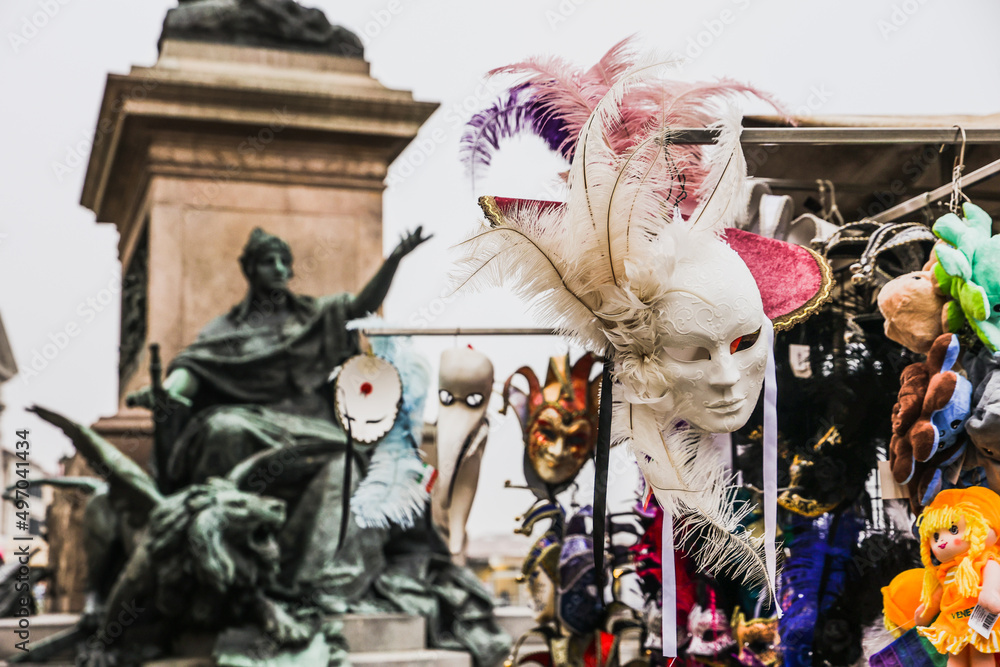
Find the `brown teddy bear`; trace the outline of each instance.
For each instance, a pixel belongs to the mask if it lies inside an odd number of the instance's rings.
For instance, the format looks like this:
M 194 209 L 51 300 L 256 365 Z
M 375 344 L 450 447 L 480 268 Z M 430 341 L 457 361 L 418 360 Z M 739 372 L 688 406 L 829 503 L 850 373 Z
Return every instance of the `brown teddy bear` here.
M 934 341 L 928 353 L 927 361 L 909 365 L 901 375 L 901 387 L 892 417 L 893 432 L 890 447 L 890 466 L 897 483 L 906 484 L 913 480 L 918 462 L 927 462 L 956 443 L 970 411 L 972 387 L 967 379 L 953 370 L 960 352 L 958 337 L 953 334 L 943 334 Z
M 948 300 L 939 290 L 931 270 L 923 270 L 908 273 L 893 279 L 884 285 L 878 295 L 878 306 L 885 319 L 885 335 L 890 339 L 919 354 L 926 354 L 936 339 L 943 333 L 942 324 L 942 312 Z

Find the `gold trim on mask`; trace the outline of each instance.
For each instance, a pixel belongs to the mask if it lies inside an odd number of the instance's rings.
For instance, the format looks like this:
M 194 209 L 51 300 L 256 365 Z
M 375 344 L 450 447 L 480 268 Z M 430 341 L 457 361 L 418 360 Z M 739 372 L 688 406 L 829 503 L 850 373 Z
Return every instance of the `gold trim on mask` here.
M 814 259 L 819 267 L 821 274 L 821 282 L 820 289 L 802 306 L 789 313 L 779 316 L 772 321 L 775 332 L 785 331 L 806 320 L 816 312 L 831 298 L 834 282 L 832 268 L 826 259 L 811 249 L 804 248 Z
M 500 225 L 504 221 L 504 217 L 493 196 L 481 196 L 478 201 L 479 205 L 492 226 Z

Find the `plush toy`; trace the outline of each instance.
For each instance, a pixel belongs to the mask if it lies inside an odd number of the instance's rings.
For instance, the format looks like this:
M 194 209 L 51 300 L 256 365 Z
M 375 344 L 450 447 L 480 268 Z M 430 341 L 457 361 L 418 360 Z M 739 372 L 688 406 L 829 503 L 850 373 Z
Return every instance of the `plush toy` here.
M 902 572 L 895 577 L 888 586 L 882 588 L 885 627 L 896 640 L 884 649 L 871 656 L 869 662 L 872 667 L 933 667 L 946 665 L 947 659 L 913 629 L 915 613 L 919 606 L 924 574 L 924 568 L 913 568 Z
M 901 375 L 901 387 L 892 417 L 893 433 L 890 445 L 890 466 L 898 483 L 903 484 L 910 482 L 915 472 L 915 462 L 929 460 L 939 452 L 954 445 L 969 413 L 972 389 L 968 380 L 952 370 L 958 358 L 960 347 L 958 339 L 954 334 L 944 334 L 935 340 L 929 352 L 927 361 L 909 365 Z
M 942 333 L 941 312 L 949 300 L 938 292 L 931 271 L 915 271 L 895 278 L 882 287 L 878 296 L 878 306 L 885 319 L 885 335 L 890 339 L 919 354 L 926 354 L 930 349 L 932 344 Z
M 934 254 L 939 263 L 934 267 L 934 275 L 942 291 L 954 299 L 947 307 L 947 320 L 950 330 L 954 332 L 966 320 L 990 351 L 996 352 L 1000 347 L 1000 235 L 992 237 L 992 220 L 986 212 L 971 203 L 965 203 L 963 207 L 964 219 L 952 213 L 941 217 L 933 227 L 934 234 L 948 243 L 935 246 Z
M 1000 526 L 1000 496 L 985 487 L 943 490 L 924 511 L 918 520 L 924 575 L 920 601 L 914 619 L 920 634 L 928 639 L 940 653 L 949 654 L 948 667 L 994 665 L 993 653 L 1000 652 L 1000 627 L 994 627 L 985 637 L 969 625 L 975 607 L 979 606 L 992 613 L 1000 613 L 1000 551 L 997 547 L 997 531 Z
M 975 390 L 975 407 L 971 414 L 966 427 L 970 439 L 977 449 L 991 459 L 1000 460 L 1000 369 L 994 369 Z

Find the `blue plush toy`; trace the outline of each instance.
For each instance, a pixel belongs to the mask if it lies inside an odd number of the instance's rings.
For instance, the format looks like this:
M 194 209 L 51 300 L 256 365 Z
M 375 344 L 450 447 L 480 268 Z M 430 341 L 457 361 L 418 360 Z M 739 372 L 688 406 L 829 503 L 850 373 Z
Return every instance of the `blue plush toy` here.
M 958 359 L 961 350 L 958 336 L 945 334 L 939 340 L 947 338 L 947 346 L 941 359 L 939 368 L 931 368 L 932 372 L 924 399 L 921 416 L 910 429 L 909 435 L 918 460 L 927 461 L 940 451 L 947 449 L 954 445 L 963 429 L 971 409 L 972 385 L 966 378 L 952 370 Z M 935 355 L 928 355 L 928 366 L 937 360 Z M 935 347 L 940 349 L 941 343 L 935 343 Z

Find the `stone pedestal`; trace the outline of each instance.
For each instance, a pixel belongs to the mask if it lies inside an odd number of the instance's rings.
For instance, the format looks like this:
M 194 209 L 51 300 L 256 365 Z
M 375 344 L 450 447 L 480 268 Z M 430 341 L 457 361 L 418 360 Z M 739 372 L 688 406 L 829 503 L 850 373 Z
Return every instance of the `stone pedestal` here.
M 149 383 L 147 344 L 159 342 L 165 365 L 211 319 L 242 299 L 247 287 L 236 260 L 251 230 L 258 225 L 288 241 L 296 258 L 291 286 L 296 292 L 315 295 L 358 290 L 374 272 L 382 260 L 381 197 L 388 166 L 438 105 L 414 100 L 409 92 L 388 89 L 370 76 L 368 63 L 359 59 L 278 50 L 167 40 L 154 67 L 134 67 L 128 75 L 109 75 L 81 202 L 96 213 L 98 222 L 114 222 L 121 233 L 119 248 L 123 269 L 120 397 Z M 138 460 L 145 456 L 135 440 L 148 440 L 149 416 L 123 409 L 118 416 L 99 422 L 99 430 L 132 450 Z

